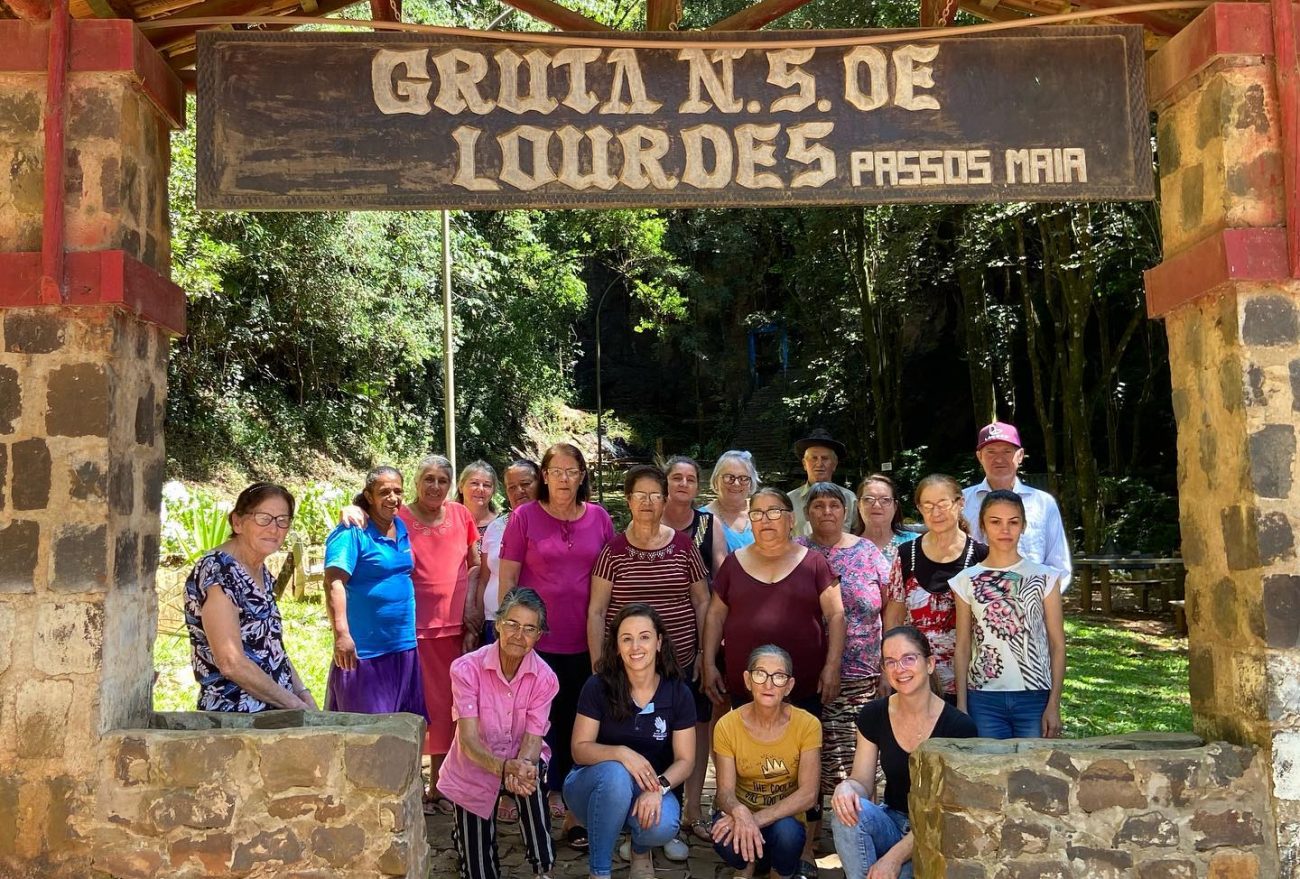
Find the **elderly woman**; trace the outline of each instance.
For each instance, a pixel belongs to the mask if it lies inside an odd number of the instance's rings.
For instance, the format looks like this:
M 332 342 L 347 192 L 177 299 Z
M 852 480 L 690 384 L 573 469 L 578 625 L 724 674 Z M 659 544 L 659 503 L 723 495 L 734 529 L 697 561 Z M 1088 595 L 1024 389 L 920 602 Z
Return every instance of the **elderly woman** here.
M 865 705 L 857 718 L 856 751 L 851 776 L 837 785 L 831 801 L 833 813 L 832 831 L 846 879 L 913 879 L 912 857 L 913 842 L 908 816 L 908 795 L 911 787 L 909 757 L 928 738 L 969 738 L 977 735 L 974 722 L 935 693 L 931 686 L 936 663 L 927 637 L 911 626 L 888 629 L 884 636 L 882 665 L 894 695 Z M 879 803 L 873 798 L 879 765 L 886 780 L 883 797 Z
M 317 710 L 316 700 L 303 683 L 285 651 L 282 634 L 282 621 L 273 593 L 274 579 L 264 565 L 266 558 L 281 548 L 294 517 L 294 497 L 280 485 L 258 482 L 242 490 L 228 518 L 231 533 L 227 540 L 198 560 L 185 583 L 185 620 L 191 642 L 193 671 L 200 688 L 197 711 L 256 712 L 272 708 Z
M 585 683 L 578 703 L 572 748 L 575 765 L 566 779 L 563 795 L 590 833 L 589 876 L 593 879 L 609 879 L 617 835 L 626 828 L 631 834 L 631 863 L 629 879 L 655 879 L 651 849 L 675 839 L 680 823 L 680 807 L 672 791 L 689 777 L 694 760 L 695 703 L 681 676 L 665 623 L 653 608 L 645 604 L 629 604 L 612 620 L 595 674 Z
M 397 518 L 405 525 L 414 562 L 412 575 L 415 597 L 415 629 L 428 723 L 424 751 L 430 757 L 431 779 L 436 780 L 439 767 L 451 743 L 453 730 L 451 694 L 446 685 L 452 662 L 476 642 L 481 622 L 467 602 L 469 570 L 478 566 L 478 532 L 467 507 L 448 499 L 453 477 L 450 461 L 442 455 L 429 455 L 416 468 L 416 502 L 398 507 Z M 443 798 L 434 798 L 429 807 L 450 815 L 453 804 Z
M 411 577 L 414 563 L 407 527 L 397 515 L 403 500 L 403 477 L 394 467 L 381 466 L 367 473 L 364 489 L 353 502 L 367 514 L 364 528 L 340 524 L 327 536 L 325 559 L 326 605 L 334 636 L 333 662 L 327 678 L 327 710 L 377 714 L 409 711 L 427 719 L 416 641 L 416 613 L 414 588 Z
M 883 553 L 890 564 L 894 563 L 898 556 L 899 547 L 918 535 L 903 528 L 903 514 L 894 482 L 887 476 L 878 473 L 869 475 L 860 482 L 857 493 L 859 517 L 852 532 L 868 539 Z
M 890 564 L 872 541 L 844 532 L 846 506 L 840 487 L 820 481 L 809 486 L 804 496 L 804 518 L 811 530 L 811 537 L 800 537 L 797 542 L 824 556 L 839 580 L 846 626 L 839 695 L 823 706 L 822 720 L 824 737 L 821 782 L 823 796 L 832 794 L 837 784 L 846 778 L 853 765 L 855 742 L 855 721 L 861 708 L 879 695 L 881 632 L 881 613 L 885 598 L 898 574 L 898 566 Z M 810 833 L 804 860 L 812 863 L 814 833 Z
M 537 501 L 515 508 L 502 538 L 499 587 L 504 593 L 519 584 L 534 589 L 550 607 L 551 629 L 538 644 L 538 653 L 557 674 L 560 688 L 554 704 L 553 725 L 547 741 L 553 752 L 548 782 L 552 797 L 551 807 L 553 815 L 566 815 L 565 835 L 570 844 L 580 848 L 586 845 L 586 834 L 566 812 L 558 791 L 572 764 L 570 742 L 579 694 L 592 670 L 585 630 L 592 572 L 601 550 L 615 533 L 612 521 L 603 507 L 590 502 L 590 479 L 581 450 L 569 443 L 559 443 L 548 448 L 541 462 L 543 480 Z
M 498 605 L 501 542 L 512 511 L 537 498 L 541 482 L 540 469 L 534 461 L 516 458 L 505 470 L 503 475 L 507 509 L 487 526 L 480 541 L 480 565 L 471 575 L 471 592 L 474 610 L 484 615 L 483 637 L 484 643 L 491 643 L 495 638 L 494 618 Z
M 712 833 L 717 854 L 742 877 L 753 877 L 755 872 L 783 879 L 797 874 L 807 835 L 803 814 L 818 801 L 821 737 L 821 726 L 815 716 L 785 702 L 796 682 L 790 655 L 780 647 L 769 644 L 754 648 L 742 676 L 752 700 L 718 721 L 714 736 L 716 787 Z
M 437 782 L 439 792 L 454 805 L 453 833 L 463 879 L 498 879 L 500 874 L 496 840 L 495 806 L 499 797 L 508 796 L 515 803 L 528 860 L 536 876 L 547 877 L 556 860 L 545 796 L 544 780 L 549 751 L 542 738 L 549 727 L 550 705 L 559 688 L 556 676 L 532 649 L 546 628 L 546 606 L 533 590 L 518 587 L 503 598 L 496 614 L 500 640 L 454 660 L 449 674 L 457 729 Z
M 476 526 L 481 532 L 497 517 L 497 510 L 494 496 L 497 489 L 497 474 L 488 462 L 481 460 L 475 460 L 462 469 L 456 484 L 456 499 L 469 510 Z
M 948 582 L 963 570 L 985 560 L 989 548 L 968 535 L 969 525 L 964 518 L 961 486 L 952 476 L 932 473 L 917 484 L 914 501 L 928 530 L 924 535 L 903 545 L 899 550 L 900 576 L 889 588 L 884 615 L 884 625 L 887 630 L 903 625 L 914 626 L 927 637 L 933 654 L 942 697 L 955 704 L 956 688 L 953 660 L 956 644 L 956 604 Z
M 716 499 L 705 507 L 705 511 L 713 514 L 715 522 L 721 529 L 726 553 L 731 553 L 752 543 L 754 538 L 752 525 L 747 515 L 749 499 L 758 488 L 759 480 L 753 457 L 748 451 L 730 450 L 719 456 L 711 475 L 710 484 Z

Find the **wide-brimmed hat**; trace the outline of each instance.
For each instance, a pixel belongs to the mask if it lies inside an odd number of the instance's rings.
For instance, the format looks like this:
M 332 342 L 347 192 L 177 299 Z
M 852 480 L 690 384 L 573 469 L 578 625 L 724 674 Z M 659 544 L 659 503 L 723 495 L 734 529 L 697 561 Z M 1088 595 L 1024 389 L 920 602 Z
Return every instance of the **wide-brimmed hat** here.
M 847 450 L 845 446 L 831 437 L 828 431 L 818 428 L 810 431 L 809 435 L 797 441 L 794 445 L 794 451 L 801 459 L 808 448 L 816 446 L 828 448 L 834 451 L 840 460 L 847 458 Z
M 1020 436 L 1015 426 L 1004 422 L 994 422 L 983 427 L 978 434 L 976 452 L 993 442 L 1005 442 L 1017 447 L 1022 447 Z

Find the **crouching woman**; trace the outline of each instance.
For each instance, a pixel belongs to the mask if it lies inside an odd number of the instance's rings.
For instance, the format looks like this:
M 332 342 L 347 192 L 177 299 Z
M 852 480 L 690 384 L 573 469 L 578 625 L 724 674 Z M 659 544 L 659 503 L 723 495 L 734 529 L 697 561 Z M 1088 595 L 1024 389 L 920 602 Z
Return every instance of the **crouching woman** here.
M 913 626 L 898 626 L 885 633 L 882 646 L 883 670 L 894 695 L 867 703 L 858 714 L 855 759 L 850 777 L 837 786 L 832 797 L 832 833 L 846 879 L 913 879 L 913 840 L 908 815 L 908 795 L 910 791 L 909 756 L 929 738 L 969 738 L 977 736 L 976 723 L 937 694 L 936 663 L 928 638 Z M 882 804 L 872 800 L 879 763 L 886 780 Z
M 453 660 L 450 673 L 455 734 L 437 780 L 437 791 L 454 804 L 454 835 L 462 879 L 499 879 L 500 867 L 496 843 L 496 805 L 501 794 L 512 796 L 516 804 L 528 861 L 537 877 L 547 877 L 556 860 L 544 785 L 550 753 L 543 739 L 549 727 L 549 711 L 559 686 L 556 675 L 533 649 L 546 628 L 546 608 L 541 598 L 530 588 L 515 588 L 502 598 L 494 623 L 499 640 Z

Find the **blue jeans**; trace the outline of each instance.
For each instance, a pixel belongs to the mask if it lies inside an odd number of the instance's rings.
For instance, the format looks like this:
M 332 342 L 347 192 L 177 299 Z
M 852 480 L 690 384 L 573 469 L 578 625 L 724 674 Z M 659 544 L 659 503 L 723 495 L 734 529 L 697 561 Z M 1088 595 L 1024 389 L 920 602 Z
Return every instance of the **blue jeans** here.
M 789 877 L 797 872 L 806 837 L 806 827 L 793 816 L 787 816 L 761 829 L 763 844 L 763 854 L 755 863 L 755 876 L 763 877 L 771 870 L 782 876 Z M 742 856 L 729 844 L 725 845 L 715 842 L 714 850 L 728 866 L 736 870 L 744 870 L 746 863 Z M 715 823 L 721 816 L 720 812 L 715 811 L 712 818 Z
M 614 850 L 620 833 L 625 829 L 630 832 L 633 852 L 644 853 L 655 847 L 662 846 L 677 835 L 680 825 L 680 803 L 674 795 L 663 795 L 659 822 L 655 827 L 641 828 L 631 809 L 641 792 L 628 771 L 618 761 L 607 761 L 588 766 L 574 766 L 565 780 L 563 789 L 565 802 L 588 832 L 589 844 L 589 875 L 599 877 L 610 876 Z
M 980 737 L 999 739 L 1022 738 L 1037 738 L 1042 736 L 1041 721 L 1050 697 L 1050 690 L 1004 691 L 967 690 L 967 706 L 969 715 L 976 725 Z
M 832 814 L 832 832 L 835 848 L 842 865 L 845 879 L 863 879 L 867 871 L 887 852 L 900 842 L 909 830 L 908 817 L 904 814 L 886 806 L 877 805 L 864 797 L 859 797 L 859 820 L 855 826 L 846 826 Z M 899 879 L 913 879 L 913 863 L 909 860 L 900 870 Z

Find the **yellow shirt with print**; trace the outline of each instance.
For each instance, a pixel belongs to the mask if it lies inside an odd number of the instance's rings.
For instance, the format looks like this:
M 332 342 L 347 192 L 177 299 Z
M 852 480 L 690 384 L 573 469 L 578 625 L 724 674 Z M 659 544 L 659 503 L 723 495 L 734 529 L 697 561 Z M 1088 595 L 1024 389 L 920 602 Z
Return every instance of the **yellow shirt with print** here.
M 782 737 L 770 742 L 758 742 L 753 739 L 741 718 L 741 710 L 732 710 L 716 724 L 713 743 L 717 753 L 734 759 L 736 767 L 736 798 L 754 812 L 778 803 L 797 789 L 800 759 L 803 752 L 820 748 L 822 743 L 821 723 L 811 713 L 791 706 L 791 716 Z M 797 817 L 801 822 L 805 819 L 801 812 Z

